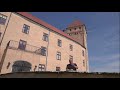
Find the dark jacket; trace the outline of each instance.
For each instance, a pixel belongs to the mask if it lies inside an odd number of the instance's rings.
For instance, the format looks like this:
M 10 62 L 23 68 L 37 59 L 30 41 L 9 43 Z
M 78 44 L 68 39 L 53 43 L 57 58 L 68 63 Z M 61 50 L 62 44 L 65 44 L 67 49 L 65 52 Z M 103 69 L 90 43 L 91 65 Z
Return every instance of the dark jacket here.
M 77 64 L 75 62 L 74 65 L 68 64 L 66 69 L 72 69 L 76 71 L 76 68 L 73 66 L 77 66 Z

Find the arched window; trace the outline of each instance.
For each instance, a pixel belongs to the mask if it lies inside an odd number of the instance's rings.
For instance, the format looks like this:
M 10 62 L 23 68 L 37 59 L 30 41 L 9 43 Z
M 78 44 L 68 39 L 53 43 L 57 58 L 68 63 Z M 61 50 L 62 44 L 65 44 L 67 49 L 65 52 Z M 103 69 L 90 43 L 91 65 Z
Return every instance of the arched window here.
M 30 71 L 31 67 L 31 63 L 30 63 L 26 61 L 18 60 L 20 61 L 15 61 L 12 67 L 12 72 L 19 72 L 26 71 L 26 72 Z

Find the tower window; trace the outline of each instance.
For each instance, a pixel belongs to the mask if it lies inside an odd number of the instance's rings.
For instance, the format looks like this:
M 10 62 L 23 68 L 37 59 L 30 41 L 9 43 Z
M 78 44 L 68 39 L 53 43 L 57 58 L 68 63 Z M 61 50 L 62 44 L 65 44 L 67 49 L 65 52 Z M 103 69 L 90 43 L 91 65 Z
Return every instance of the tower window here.
M 71 32 L 71 29 L 70 30 Z
M 84 56 L 84 50 L 82 50 L 82 56 Z
M 83 65 L 85 68 L 85 60 L 83 60 Z
M 70 51 L 73 51 L 73 45 L 70 44 L 69 48 L 70 46 Z
M 1 38 L 2 34 L 0 31 L 0 36 Z
M 73 56 L 69 55 L 69 60 L 73 60 Z

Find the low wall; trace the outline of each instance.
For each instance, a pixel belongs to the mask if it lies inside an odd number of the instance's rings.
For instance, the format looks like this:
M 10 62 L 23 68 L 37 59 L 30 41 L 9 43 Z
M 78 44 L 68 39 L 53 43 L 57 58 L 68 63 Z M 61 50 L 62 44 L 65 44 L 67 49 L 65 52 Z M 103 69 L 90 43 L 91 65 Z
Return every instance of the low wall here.
M 120 73 L 87 73 L 73 72 L 16 72 L 18 73 L 12 73 L 2 74 L 1 73 L 0 78 L 120 78 Z

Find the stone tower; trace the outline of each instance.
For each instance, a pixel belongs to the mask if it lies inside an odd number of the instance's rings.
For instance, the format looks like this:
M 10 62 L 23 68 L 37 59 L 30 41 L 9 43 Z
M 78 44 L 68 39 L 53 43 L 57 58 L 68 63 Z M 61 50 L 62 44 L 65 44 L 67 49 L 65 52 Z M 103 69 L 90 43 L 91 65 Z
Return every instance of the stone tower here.
M 87 66 L 86 70 L 89 71 L 89 70 L 88 66 L 89 68 L 88 63 L 88 55 L 87 42 L 87 33 L 85 24 L 82 23 L 78 20 L 73 21 L 71 24 L 68 25 L 68 26 L 65 31 L 64 29 L 63 32 L 67 33 L 67 34 L 75 39 L 84 47 L 86 51 L 85 52 L 85 57 L 87 62 Z

